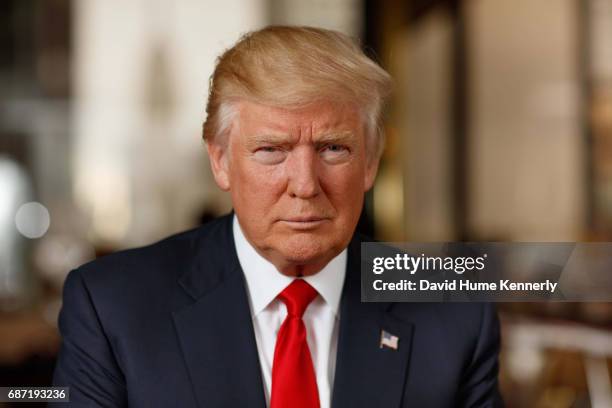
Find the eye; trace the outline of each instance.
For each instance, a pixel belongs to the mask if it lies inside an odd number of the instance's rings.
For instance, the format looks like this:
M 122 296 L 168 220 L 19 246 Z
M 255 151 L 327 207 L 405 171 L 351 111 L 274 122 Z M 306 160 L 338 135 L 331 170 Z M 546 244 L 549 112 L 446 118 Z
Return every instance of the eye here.
M 332 163 L 341 162 L 347 159 L 350 154 L 350 150 L 347 146 L 339 144 L 328 144 L 323 147 L 320 151 L 322 158 L 327 161 Z
M 254 152 L 253 156 L 255 160 L 263 164 L 271 165 L 281 163 L 285 159 L 286 155 L 286 151 L 280 147 L 272 146 L 265 146 L 257 148 Z
M 346 147 L 339 145 L 335 144 L 334 144 L 326 146 L 326 147 L 329 151 L 336 152 L 340 152 L 347 148 Z

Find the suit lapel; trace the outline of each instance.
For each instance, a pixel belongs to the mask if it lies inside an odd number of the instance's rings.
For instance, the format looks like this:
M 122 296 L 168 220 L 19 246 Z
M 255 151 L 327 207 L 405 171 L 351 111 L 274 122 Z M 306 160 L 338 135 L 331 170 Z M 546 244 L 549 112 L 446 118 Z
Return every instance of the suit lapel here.
M 194 269 L 186 273 L 180 280 L 180 284 L 196 301 L 192 304 L 173 313 L 176 330 L 191 379 L 197 402 L 202 407 L 223 407 L 234 406 L 265 407 L 264 388 L 244 279 L 236 256 L 231 229 L 231 216 L 219 221 L 218 230 L 206 235 L 210 237 L 198 243 L 201 262 L 196 262 Z
M 360 298 L 361 289 L 360 274 L 360 242 L 355 237 L 350 245 L 345 284 L 343 292 L 340 315 L 340 324 L 336 368 L 332 401 L 332 407 L 370 407 L 379 406 L 393 408 L 401 406 L 407 375 L 413 328 L 412 324 L 396 319 L 392 314 L 392 303 L 361 303 Z M 397 351 L 386 347 L 380 348 L 381 330 L 399 338 Z

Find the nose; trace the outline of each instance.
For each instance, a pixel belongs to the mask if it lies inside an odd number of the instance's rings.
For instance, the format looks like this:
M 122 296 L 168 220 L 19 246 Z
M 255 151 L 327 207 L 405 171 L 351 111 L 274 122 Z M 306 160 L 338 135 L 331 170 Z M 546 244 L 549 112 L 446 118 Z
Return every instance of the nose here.
M 316 197 L 319 193 L 321 189 L 317 167 L 317 156 L 314 149 L 304 146 L 293 149 L 287 162 L 288 184 L 288 193 L 293 198 L 297 198 L 308 199 Z

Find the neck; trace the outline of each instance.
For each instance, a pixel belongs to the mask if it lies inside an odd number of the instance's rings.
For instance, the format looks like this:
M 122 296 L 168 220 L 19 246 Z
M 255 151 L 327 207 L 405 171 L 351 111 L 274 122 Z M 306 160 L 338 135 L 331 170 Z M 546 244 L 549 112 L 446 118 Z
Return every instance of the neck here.
M 316 260 L 309 262 L 293 262 L 289 260 L 281 259 L 274 257 L 266 256 L 269 254 L 260 254 L 260 255 L 272 263 L 280 273 L 287 276 L 294 277 L 302 277 L 314 275 L 323 269 L 334 257 L 326 257 L 320 260 Z

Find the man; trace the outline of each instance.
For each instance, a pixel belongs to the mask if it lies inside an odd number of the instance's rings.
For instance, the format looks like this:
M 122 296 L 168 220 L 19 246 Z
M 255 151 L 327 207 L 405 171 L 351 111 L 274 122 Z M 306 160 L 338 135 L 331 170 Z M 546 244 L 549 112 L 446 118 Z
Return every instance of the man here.
M 204 132 L 214 178 L 221 189 L 230 192 L 235 213 L 148 247 L 117 253 L 79 268 L 67 277 L 60 321 L 63 343 L 55 375 L 55 384 L 70 386 L 72 406 L 191 407 L 420 407 L 495 406 L 498 400 L 497 381 L 498 326 L 492 307 L 480 304 L 389 304 L 360 302 L 360 236 L 354 234 L 365 193 L 373 184 L 382 147 L 381 110 L 390 88 L 389 76 L 344 35 L 328 30 L 292 27 L 270 27 L 247 35 L 220 57 L 212 78 Z M 381 333 L 387 334 L 390 347 L 381 347 Z

